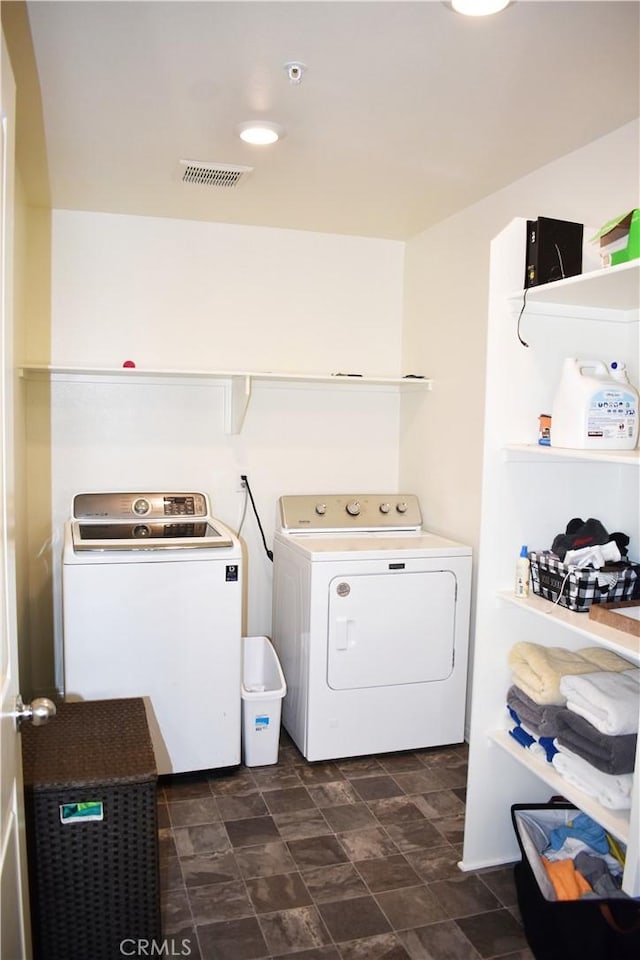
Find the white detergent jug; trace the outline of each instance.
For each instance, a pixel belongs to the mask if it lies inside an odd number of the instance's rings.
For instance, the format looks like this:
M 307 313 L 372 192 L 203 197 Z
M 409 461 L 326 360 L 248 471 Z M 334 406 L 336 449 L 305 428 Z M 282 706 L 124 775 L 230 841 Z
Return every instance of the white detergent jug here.
M 563 364 L 561 379 L 553 403 L 551 427 L 551 446 L 584 449 L 619 450 L 635 449 L 637 443 L 639 420 L 637 391 L 629 384 L 623 363 L 612 364 L 610 369 L 603 361 L 566 358 Z

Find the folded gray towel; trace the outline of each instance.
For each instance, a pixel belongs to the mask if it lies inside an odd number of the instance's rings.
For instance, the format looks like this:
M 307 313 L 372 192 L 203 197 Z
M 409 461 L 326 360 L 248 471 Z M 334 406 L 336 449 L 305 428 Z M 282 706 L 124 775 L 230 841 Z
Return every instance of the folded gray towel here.
M 558 712 L 567 708 L 551 704 L 539 704 L 534 701 L 520 688 L 516 685 L 512 685 L 507 692 L 507 703 L 518 715 L 525 726 L 535 735 L 539 737 L 557 737 L 560 731 L 560 726 L 557 719 Z
M 563 707 L 556 717 L 561 726 L 557 738 L 558 745 L 561 749 L 563 746 L 589 763 L 598 770 L 611 775 L 630 774 L 634 769 L 637 740 L 637 734 L 610 736 L 603 734 L 581 716 Z

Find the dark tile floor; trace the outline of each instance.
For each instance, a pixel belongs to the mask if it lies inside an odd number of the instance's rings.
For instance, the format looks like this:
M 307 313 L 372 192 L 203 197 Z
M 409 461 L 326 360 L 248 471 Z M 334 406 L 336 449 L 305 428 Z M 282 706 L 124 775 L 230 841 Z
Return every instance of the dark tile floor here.
M 457 867 L 462 852 L 467 752 L 466 745 L 309 764 L 283 732 L 277 765 L 161 780 L 159 790 L 161 873 L 164 934 L 175 954 L 202 960 L 475 960 L 533 960 L 520 925 L 510 867 L 463 874 Z

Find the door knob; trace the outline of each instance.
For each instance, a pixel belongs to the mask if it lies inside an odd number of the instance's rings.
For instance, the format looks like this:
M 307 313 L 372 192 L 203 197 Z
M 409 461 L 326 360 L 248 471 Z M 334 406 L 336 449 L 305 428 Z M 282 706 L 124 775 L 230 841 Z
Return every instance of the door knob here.
M 47 723 L 49 719 L 55 716 L 56 712 L 56 706 L 52 700 L 44 697 L 35 698 L 30 704 L 24 704 L 22 697 L 18 695 L 16 701 L 16 706 L 15 715 L 18 729 L 24 721 L 31 720 L 34 726 L 39 726 Z

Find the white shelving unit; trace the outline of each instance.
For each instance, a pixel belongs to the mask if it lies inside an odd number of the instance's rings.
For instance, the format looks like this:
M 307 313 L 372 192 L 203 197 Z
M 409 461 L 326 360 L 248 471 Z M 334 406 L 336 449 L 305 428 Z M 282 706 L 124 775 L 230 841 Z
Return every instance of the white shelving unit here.
M 63 365 L 23 364 L 18 368 L 19 376 L 28 380 L 68 381 L 101 383 L 176 384 L 200 383 L 220 385 L 224 388 L 224 413 L 225 433 L 236 434 L 240 432 L 252 394 L 253 383 L 268 382 L 283 384 L 322 384 L 328 387 L 383 388 L 406 391 L 431 390 L 433 381 L 423 377 L 404 377 L 400 378 L 302 373 L 282 373 L 266 371 L 217 371 L 198 369 L 158 369 L 99 367 Z
M 532 755 L 510 736 L 506 697 L 512 678 L 508 663 L 509 649 L 520 640 L 575 650 L 601 644 L 635 665 L 640 664 L 640 640 L 535 596 L 520 600 L 513 596 L 515 562 L 522 543 L 533 549 L 546 549 L 573 517 L 597 517 L 610 532 L 624 530 L 630 537 L 629 557 L 640 561 L 640 451 L 570 450 L 537 445 L 538 416 L 550 411 L 563 360 L 566 356 L 624 360 L 633 382 L 638 383 L 640 279 L 639 261 L 535 287 L 514 293 L 522 281 L 525 253 L 526 220 L 513 221 L 492 243 L 488 337 L 482 508 L 470 734 L 470 749 L 463 871 L 520 859 L 509 813 L 512 803 L 545 802 L 553 795 L 563 795 L 627 845 L 627 859 L 622 888 L 632 896 L 640 897 L 640 755 L 637 759 L 631 810 L 610 810 L 565 781 L 550 764 Z

